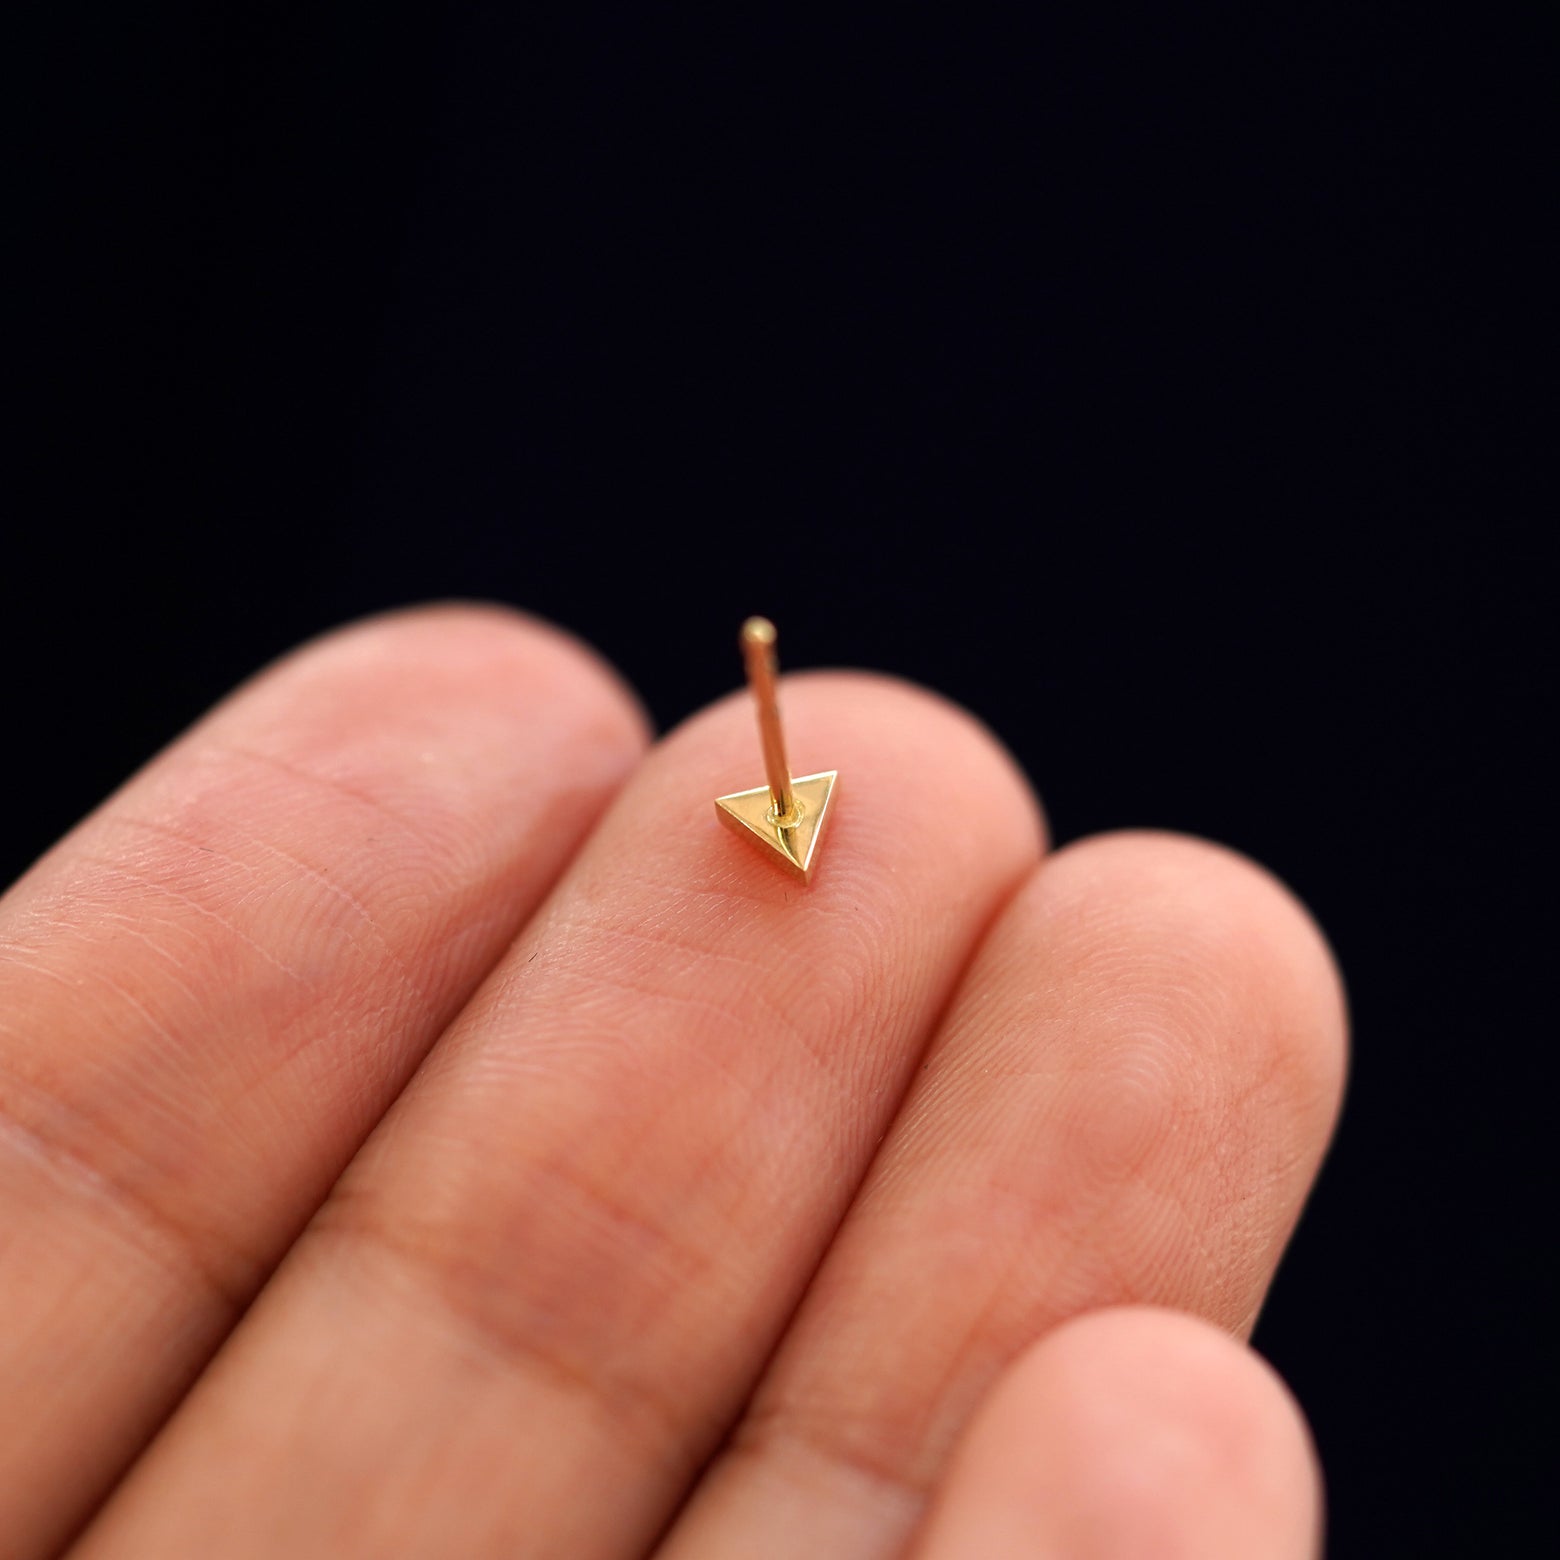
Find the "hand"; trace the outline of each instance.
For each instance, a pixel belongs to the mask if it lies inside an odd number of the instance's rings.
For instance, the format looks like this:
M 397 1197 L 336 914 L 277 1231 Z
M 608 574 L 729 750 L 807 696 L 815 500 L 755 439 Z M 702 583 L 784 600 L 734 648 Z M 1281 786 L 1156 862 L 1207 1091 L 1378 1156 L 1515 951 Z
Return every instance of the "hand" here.
M 762 778 L 749 700 L 735 694 L 646 751 L 642 718 L 609 670 L 559 632 L 499 611 L 446 607 L 380 618 L 305 648 L 236 694 L 82 824 L 0 903 L 0 1545 L 13 1560 L 53 1554 L 77 1533 L 80 1557 L 731 1557 L 1303 1556 L 1315 1547 L 1316 1492 L 1305 1428 L 1280 1386 L 1243 1345 L 1332 1128 L 1343 1065 L 1343 1008 L 1329 953 L 1306 916 L 1270 876 L 1219 847 L 1153 833 L 1096 837 L 1046 857 L 1037 804 L 1007 756 L 969 716 L 926 693 L 876 676 L 830 673 L 788 678 L 782 696 L 797 767 L 840 769 L 840 789 L 816 881 L 804 890 L 716 823 L 711 799 Z

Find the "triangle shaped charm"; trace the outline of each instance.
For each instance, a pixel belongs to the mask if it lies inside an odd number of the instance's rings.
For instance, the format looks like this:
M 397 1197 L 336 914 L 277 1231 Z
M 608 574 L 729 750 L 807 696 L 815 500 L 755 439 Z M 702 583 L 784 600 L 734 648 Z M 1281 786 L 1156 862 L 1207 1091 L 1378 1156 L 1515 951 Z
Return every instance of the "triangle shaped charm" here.
M 720 821 L 770 851 L 805 883 L 810 877 L 837 778 L 837 771 L 827 771 L 791 780 L 795 808 L 799 815 L 794 823 L 784 826 L 775 822 L 771 792 L 767 785 L 717 798 L 715 804 Z

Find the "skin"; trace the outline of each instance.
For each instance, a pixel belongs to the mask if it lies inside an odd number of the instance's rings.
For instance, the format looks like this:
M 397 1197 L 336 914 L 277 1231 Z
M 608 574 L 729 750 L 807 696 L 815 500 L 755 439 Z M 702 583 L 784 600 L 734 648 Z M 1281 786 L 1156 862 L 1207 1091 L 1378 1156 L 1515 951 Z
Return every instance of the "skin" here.
M 805 890 L 716 824 L 710 798 L 752 784 L 758 755 L 746 697 L 721 700 L 651 747 L 634 699 L 600 659 L 553 628 L 494 608 L 429 608 L 372 620 L 305 647 L 240 690 L 58 845 L 0 901 L 0 1523 L 12 1556 L 406 1556 L 711 1557 L 1304 1556 L 1318 1543 L 1318 1483 L 1299 1411 L 1244 1343 L 1324 1151 L 1343 1082 L 1346 1019 L 1331 956 L 1303 909 L 1263 870 L 1217 846 L 1170 835 L 1119 833 L 1048 852 L 1039 806 L 1009 757 L 970 716 L 923 690 L 855 673 L 792 676 L 781 690 L 794 762 L 843 776 L 820 866 Z

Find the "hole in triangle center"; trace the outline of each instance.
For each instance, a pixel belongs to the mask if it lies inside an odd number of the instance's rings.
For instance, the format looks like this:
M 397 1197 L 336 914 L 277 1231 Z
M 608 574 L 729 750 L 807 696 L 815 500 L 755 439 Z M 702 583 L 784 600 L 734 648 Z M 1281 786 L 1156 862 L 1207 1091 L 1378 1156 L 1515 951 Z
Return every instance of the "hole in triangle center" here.
M 765 820 L 778 829 L 794 829 L 804 820 L 806 809 L 800 799 L 793 796 L 792 805 L 788 813 L 783 814 L 772 804 L 766 813 Z

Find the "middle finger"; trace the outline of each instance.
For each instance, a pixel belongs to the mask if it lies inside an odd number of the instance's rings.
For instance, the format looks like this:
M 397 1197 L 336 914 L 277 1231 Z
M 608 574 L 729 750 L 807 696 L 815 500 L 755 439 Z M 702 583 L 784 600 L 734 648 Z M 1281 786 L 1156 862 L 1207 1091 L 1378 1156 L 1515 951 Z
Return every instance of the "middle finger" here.
M 1039 851 L 1034 802 L 1009 761 L 970 719 L 938 701 L 885 680 L 832 675 L 788 683 L 788 708 L 802 760 L 838 764 L 844 788 L 818 879 L 804 894 L 710 817 L 710 796 L 750 783 L 755 752 L 746 700 L 729 701 L 677 734 L 642 768 L 558 891 L 399 1102 L 244 1327 L 84 1544 L 90 1555 L 509 1553 L 620 1557 L 654 1538 L 760 1369 L 890 1121 L 921 1048 L 981 932 Z

